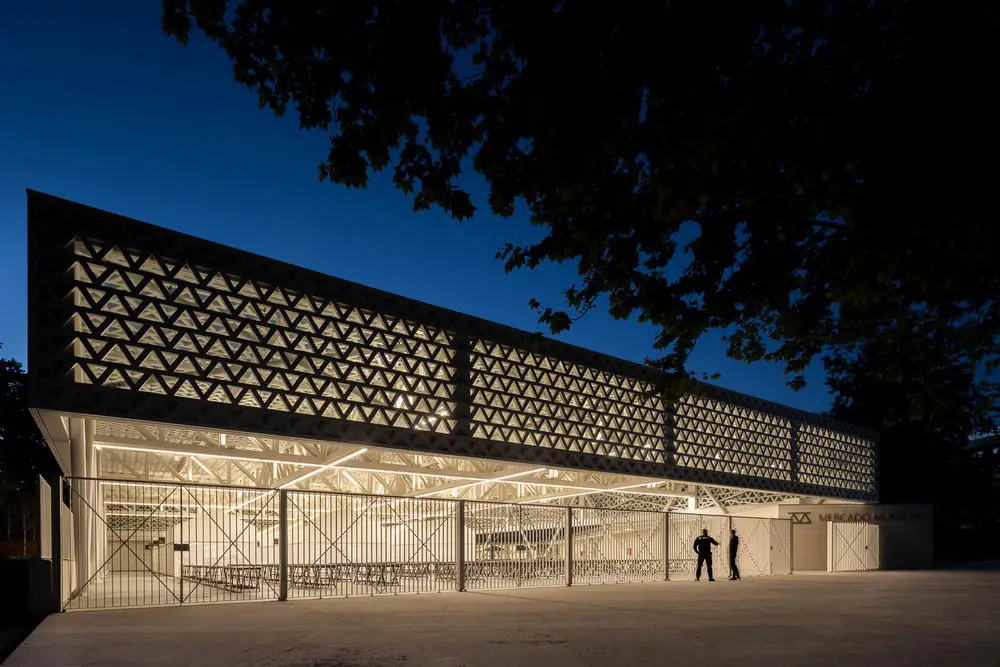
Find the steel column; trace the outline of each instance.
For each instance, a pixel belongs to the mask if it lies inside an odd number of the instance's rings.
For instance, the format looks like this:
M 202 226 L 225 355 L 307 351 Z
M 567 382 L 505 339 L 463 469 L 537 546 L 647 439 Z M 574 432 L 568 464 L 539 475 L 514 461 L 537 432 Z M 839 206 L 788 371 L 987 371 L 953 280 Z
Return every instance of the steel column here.
M 466 506 L 465 501 L 458 501 L 456 529 L 456 552 L 455 556 L 456 568 L 455 572 L 456 578 L 456 589 L 461 592 L 466 590 L 465 577 L 466 579 L 465 546 L 465 512 Z
M 180 562 L 179 577 L 179 604 L 183 604 L 184 600 L 184 550 L 176 551 L 178 554 Z M 180 511 L 180 515 L 184 517 L 184 489 L 178 486 L 178 503 Z M 184 530 L 184 521 L 178 522 L 178 533 L 180 537 L 180 543 L 185 545 Z
M 79 418 L 70 418 L 70 429 L 71 474 L 73 478 L 71 486 L 73 492 L 70 496 L 70 508 L 72 512 L 74 527 L 74 554 L 76 574 L 76 587 L 81 586 L 89 580 L 89 536 L 90 512 L 86 505 L 88 482 L 86 435 L 86 420 Z
M 670 514 L 669 511 L 664 514 L 664 530 L 665 534 L 664 545 L 664 581 L 670 581 L 669 565 L 670 561 L 669 557 L 670 549 Z
M 789 572 L 790 574 L 794 574 L 794 525 L 789 522 L 788 534 L 789 540 L 788 544 Z
M 287 500 L 287 491 L 282 489 L 278 491 L 279 497 L 279 582 L 278 600 L 283 601 L 287 600 L 288 590 L 288 523 Z
M 572 560 L 573 546 L 573 537 L 572 530 L 573 526 L 572 515 L 572 507 L 566 507 L 566 514 L 566 585 L 571 586 L 573 582 L 573 564 Z

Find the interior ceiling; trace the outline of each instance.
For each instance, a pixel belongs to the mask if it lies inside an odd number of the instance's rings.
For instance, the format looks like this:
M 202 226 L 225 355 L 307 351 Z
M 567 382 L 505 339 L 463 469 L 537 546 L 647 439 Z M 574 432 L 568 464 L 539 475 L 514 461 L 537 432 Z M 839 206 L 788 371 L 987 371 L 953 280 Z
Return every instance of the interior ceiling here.
M 94 443 L 101 479 L 306 490 L 413 497 L 572 505 L 613 508 L 685 511 L 693 497 L 699 509 L 726 512 L 735 507 L 795 500 L 800 496 L 702 485 L 601 472 L 563 469 L 520 463 L 428 454 L 336 443 L 226 433 L 187 427 L 102 418 L 94 418 Z M 69 415 L 59 415 L 64 423 Z

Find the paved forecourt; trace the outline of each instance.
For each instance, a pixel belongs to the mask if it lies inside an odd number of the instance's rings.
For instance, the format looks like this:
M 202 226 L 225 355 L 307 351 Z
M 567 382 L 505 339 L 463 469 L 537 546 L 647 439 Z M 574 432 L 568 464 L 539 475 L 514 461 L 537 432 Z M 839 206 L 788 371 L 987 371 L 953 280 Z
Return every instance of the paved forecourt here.
M 823 666 L 995 664 L 1000 644 L 992 619 L 1000 617 L 1000 572 L 879 572 L 859 574 L 822 574 L 748 579 L 741 582 L 676 581 L 664 583 L 398 596 L 391 599 L 361 598 L 65 613 L 49 617 L 3 665 L 30 667 L 205 664 L 209 665 L 342 666 L 423 665 L 458 666 L 543 665 L 547 667 L 619 664 L 661 666 L 665 664 Z

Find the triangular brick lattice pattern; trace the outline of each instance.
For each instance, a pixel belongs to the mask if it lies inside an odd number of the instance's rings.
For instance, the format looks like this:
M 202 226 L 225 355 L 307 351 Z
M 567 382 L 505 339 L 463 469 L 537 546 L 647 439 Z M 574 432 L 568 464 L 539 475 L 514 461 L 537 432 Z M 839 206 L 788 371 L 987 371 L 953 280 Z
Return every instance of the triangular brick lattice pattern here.
M 592 454 L 660 463 L 665 463 L 664 404 L 659 397 L 650 395 L 653 386 L 636 380 L 489 341 L 479 339 L 472 345 L 472 411 L 473 435 L 487 439 Z
M 133 392 L 125 402 L 108 398 L 119 391 L 92 392 L 114 405 L 112 415 L 141 418 L 170 423 L 210 423 L 221 429 L 246 418 L 237 430 L 493 457 L 674 478 L 697 483 L 750 488 L 769 493 L 793 493 L 869 499 L 877 496 L 875 446 L 871 433 L 715 387 L 669 407 L 654 391 L 655 374 L 650 370 L 550 341 L 529 344 L 522 335 L 480 320 L 370 290 L 325 277 L 285 281 L 296 269 L 253 264 L 261 258 L 225 256 L 217 263 L 192 240 L 176 241 L 171 232 L 146 230 L 134 240 L 114 230 L 115 243 L 99 240 L 107 231 L 77 236 L 70 246 L 33 232 L 51 262 L 73 253 L 72 303 L 55 298 L 64 284 L 41 283 L 34 310 L 40 393 L 49 404 L 78 412 L 90 408 L 90 386 Z M 68 380 L 62 354 L 71 341 L 60 332 L 72 335 L 73 391 L 65 391 Z M 168 247 L 187 260 L 147 251 Z
M 704 397 L 687 397 L 678 404 L 675 431 L 678 464 L 707 470 L 786 480 L 791 479 L 791 422 L 785 418 Z
M 814 425 L 802 424 L 797 429 L 799 472 L 799 479 L 805 483 L 834 488 L 867 491 L 873 491 L 875 487 L 873 472 L 875 468 L 875 453 L 873 445 L 869 440 L 851 434 L 841 433 Z
M 859 436 L 838 432 L 821 426 L 806 424 L 769 412 L 701 396 L 682 399 L 676 409 L 675 434 L 676 460 L 679 465 L 704 470 L 776 480 L 795 480 L 801 483 L 848 491 L 871 493 L 875 490 L 874 468 L 875 462 L 874 442 Z
M 77 382 L 189 399 L 441 433 L 454 431 L 453 372 L 449 334 L 445 331 L 217 271 L 107 245 L 95 240 L 75 241 L 76 267 Z

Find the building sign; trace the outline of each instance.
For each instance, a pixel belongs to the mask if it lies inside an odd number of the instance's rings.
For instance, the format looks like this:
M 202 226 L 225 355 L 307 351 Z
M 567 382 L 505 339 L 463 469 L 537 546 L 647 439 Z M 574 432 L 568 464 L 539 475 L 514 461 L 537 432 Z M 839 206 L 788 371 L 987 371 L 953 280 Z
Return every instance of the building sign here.
M 848 522 L 888 522 L 921 520 L 924 516 L 918 512 L 895 511 L 897 512 L 875 511 L 877 512 L 849 513 L 833 513 L 819 514 L 819 521 Z
M 819 522 L 847 522 L 880 523 L 923 520 L 925 517 L 924 513 L 917 511 L 907 511 L 903 510 L 893 511 L 879 510 L 881 511 L 857 512 L 789 512 L 788 517 L 792 524 L 813 524 L 812 514 L 815 514 Z

